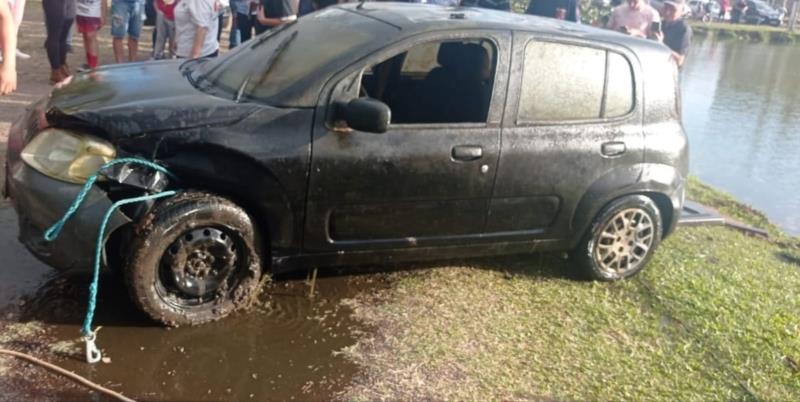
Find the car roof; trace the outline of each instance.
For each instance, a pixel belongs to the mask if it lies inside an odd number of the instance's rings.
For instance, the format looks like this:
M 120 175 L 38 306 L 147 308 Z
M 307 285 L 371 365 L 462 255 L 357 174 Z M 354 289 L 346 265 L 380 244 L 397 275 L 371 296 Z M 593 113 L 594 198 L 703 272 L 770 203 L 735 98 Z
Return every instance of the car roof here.
M 548 35 L 618 44 L 633 50 L 656 49 L 663 47 L 655 41 L 632 37 L 609 30 L 561 20 L 524 14 L 473 7 L 452 7 L 429 4 L 385 2 L 366 2 L 362 3 L 346 3 L 335 7 L 363 15 L 389 24 L 408 35 L 435 30 L 482 29 L 495 29 L 532 32 Z

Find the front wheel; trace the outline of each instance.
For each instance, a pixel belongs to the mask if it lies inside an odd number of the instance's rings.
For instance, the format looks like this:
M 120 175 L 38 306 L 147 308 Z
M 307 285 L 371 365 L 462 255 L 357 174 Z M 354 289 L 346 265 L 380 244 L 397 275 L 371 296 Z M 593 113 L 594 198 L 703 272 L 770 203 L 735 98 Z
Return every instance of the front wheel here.
M 229 200 L 212 194 L 187 191 L 157 205 L 145 216 L 137 227 L 125 271 L 126 279 L 133 301 L 153 319 L 169 326 L 194 325 L 219 319 L 248 304 L 257 291 L 262 272 L 260 238 L 254 222 L 245 211 Z
M 662 219 L 658 208 L 650 198 L 642 195 L 629 195 L 613 201 L 600 212 L 578 246 L 573 252 L 573 258 L 578 264 L 580 269 L 590 278 L 603 281 L 612 281 L 627 278 L 639 272 L 649 261 L 661 241 L 662 229 Z

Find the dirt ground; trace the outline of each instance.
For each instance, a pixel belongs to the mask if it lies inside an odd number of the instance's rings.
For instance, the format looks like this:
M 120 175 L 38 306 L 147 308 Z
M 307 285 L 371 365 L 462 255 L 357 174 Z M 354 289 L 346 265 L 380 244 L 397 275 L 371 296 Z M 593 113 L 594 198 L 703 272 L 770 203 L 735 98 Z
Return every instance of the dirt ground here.
M 77 339 L 86 306 L 88 278 L 60 275 L 31 256 L 17 240 L 17 217 L 6 201 L 0 201 L 0 347 L 34 354 L 138 400 L 313 400 L 327 399 L 346 385 L 357 368 L 336 353 L 352 343 L 357 328 L 340 302 L 378 284 L 375 276 L 347 277 L 322 275 L 317 282 L 315 295 L 311 299 L 305 272 L 274 283 L 254 311 L 203 327 L 169 330 L 155 326 L 132 307 L 124 287 L 117 278 L 102 278 L 96 324 L 104 327 L 97 343 L 111 359 L 110 363 L 88 365 L 83 360 L 83 344 Z M 19 33 L 19 48 L 33 57 L 29 60 L 18 60 L 18 90 L 12 95 L 0 98 L 0 167 L 3 163 L 9 127 L 29 103 L 48 94 L 49 66 L 44 48 L 45 34 L 41 1 L 28 0 L 24 20 Z M 106 400 L 100 396 L 39 368 L 0 355 L 0 401 L 19 401 Z M 107 23 L 100 33 L 100 64 L 113 63 L 110 28 Z M 86 61 L 81 37 L 75 32 L 72 51 L 67 63 L 74 69 Z M 140 61 L 149 59 L 152 27 L 144 27 L 139 54 Z M 227 47 L 227 35 L 223 33 L 223 52 Z
M 18 90 L 12 95 L 0 98 L 0 150 L 4 149 L 4 145 L 11 122 L 20 114 L 29 103 L 47 94 L 50 89 L 49 80 L 50 69 L 44 47 L 46 37 L 41 0 L 27 0 L 24 17 L 18 36 L 18 48 L 24 52 L 31 55 L 31 60 L 17 60 L 18 76 Z M 98 35 L 100 46 L 99 65 L 114 64 L 109 20 Z M 68 56 L 68 65 L 74 70 L 86 62 L 85 52 L 81 35 L 74 28 L 73 33 L 73 51 Z M 140 37 L 139 52 L 139 62 L 151 58 L 153 27 L 144 26 Z M 223 32 L 221 43 L 221 52 L 227 51 L 227 37 L 228 27 Z
M 41 0 L 27 0 L 24 18 L 18 36 L 18 48 L 24 52 L 31 55 L 31 60 L 17 60 L 18 86 L 17 91 L 11 95 L 0 98 L 0 155 L 0 161 L 5 156 L 5 145 L 10 125 L 29 103 L 47 94 L 51 87 L 49 83 L 50 69 L 44 47 L 46 37 Z M 100 48 L 100 64 L 113 64 L 113 53 L 111 45 L 110 25 L 108 21 L 99 34 Z M 82 38 L 74 28 L 73 37 L 73 52 L 68 55 L 68 64 L 73 70 L 86 62 Z M 141 60 L 147 60 L 152 49 L 148 40 L 152 34 L 152 27 L 145 27 L 142 33 L 139 55 Z

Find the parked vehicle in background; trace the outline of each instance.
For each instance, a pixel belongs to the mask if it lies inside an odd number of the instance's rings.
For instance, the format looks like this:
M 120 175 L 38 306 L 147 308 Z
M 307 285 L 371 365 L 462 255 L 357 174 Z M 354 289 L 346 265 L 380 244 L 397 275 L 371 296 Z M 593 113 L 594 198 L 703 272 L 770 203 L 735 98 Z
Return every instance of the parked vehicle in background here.
M 198 324 L 218 319 L 249 303 L 263 274 L 304 268 L 562 250 L 570 252 L 572 264 L 591 278 L 606 281 L 628 278 L 645 268 L 663 238 L 675 230 L 684 199 L 688 169 L 688 143 L 682 126 L 677 68 L 667 47 L 655 42 L 568 22 L 476 8 L 453 8 L 416 4 L 370 2 L 333 6 L 266 32 L 218 58 L 116 65 L 73 76 L 72 81 L 36 103 L 10 128 L 6 189 L 19 216 L 20 240 L 40 259 L 61 270 L 85 271 L 92 266 L 97 229 L 113 201 L 172 188 L 179 194 L 166 200 L 125 206 L 110 215 L 105 245 L 107 268 L 123 272 L 134 302 L 152 318 L 168 325 Z M 127 155 L 156 161 L 175 175 L 171 179 L 134 164 L 118 165 L 91 189 L 85 204 L 63 228 L 65 235 L 47 243 L 42 234 L 65 211 L 94 170 L 106 162 Z
M 779 26 L 783 23 L 784 14 L 783 12 L 760 0 L 747 0 L 747 4 L 748 6 L 744 16 L 744 21 L 749 24 L 762 25 L 768 25 Z
M 687 5 L 691 19 L 699 20 L 705 22 L 710 22 L 719 18 L 721 7 L 717 1 L 713 0 L 690 0 Z

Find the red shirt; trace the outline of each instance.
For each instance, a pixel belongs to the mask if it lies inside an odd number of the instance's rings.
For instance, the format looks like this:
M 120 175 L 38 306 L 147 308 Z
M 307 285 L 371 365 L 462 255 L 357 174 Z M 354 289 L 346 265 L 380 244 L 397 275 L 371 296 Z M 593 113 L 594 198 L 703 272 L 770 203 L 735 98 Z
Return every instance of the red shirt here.
M 156 0 L 155 5 L 158 10 L 161 11 L 168 20 L 174 21 L 174 9 L 177 4 L 180 0 Z

